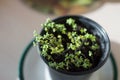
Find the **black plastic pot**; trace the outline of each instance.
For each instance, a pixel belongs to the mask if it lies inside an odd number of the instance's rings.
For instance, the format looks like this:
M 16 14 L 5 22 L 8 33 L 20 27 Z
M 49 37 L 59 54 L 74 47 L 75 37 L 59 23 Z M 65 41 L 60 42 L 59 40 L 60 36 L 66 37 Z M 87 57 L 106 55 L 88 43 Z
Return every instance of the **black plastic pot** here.
M 49 67 L 49 71 L 51 75 L 52 79 L 53 80 L 86 80 L 90 77 L 92 73 L 99 69 L 99 68 L 103 66 L 106 61 L 107 60 L 110 53 L 110 49 L 111 49 L 110 45 L 110 41 L 108 36 L 105 30 L 98 24 L 94 21 L 85 17 L 81 16 L 75 16 L 71 15 L 73 16 L 65 16 L 54 19 L 53 21 L 57 23 L 64 23 L 66 19 L 71 18 L 75 19 L 76 23 L 81 25 L 81 24 L 87 28 L 90 33 L 95 34 L 98 38 L 99 39 L 102 52 L 102 57 L 101 57 L 99 62 L 97 66 L 91 69 L 86 71 L 76 72 L 61 71 L 53 69 L 54 68 Z M 46 64 L 47 64 L 47 61 L 42 57 Z M 41 34 L 44 34 L 44 31 L 42 31 Z M 40 44 L 39 46 L 39 52 L 40 50 Z

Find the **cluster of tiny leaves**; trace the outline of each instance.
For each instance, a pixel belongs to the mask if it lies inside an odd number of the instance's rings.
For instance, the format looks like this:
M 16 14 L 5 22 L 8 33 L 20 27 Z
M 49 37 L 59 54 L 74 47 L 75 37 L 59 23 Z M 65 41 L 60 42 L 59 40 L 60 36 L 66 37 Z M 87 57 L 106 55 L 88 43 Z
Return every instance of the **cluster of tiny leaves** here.
M 73 65 L 77 68 L 83 67 L 81 68 L 89 69 L 92 65 L 92 64 L 89 58 L 92 58 L 93 58 L 94 52 L 92 52 L 98 49 L 99 49 L 99 45 L 97 43 L 96 38 L 97 37 L 92 34 L 88 33 L 87 29 L 83 27 L 82 26 L 78 32 L 77 28 L 77 24 L 76 24 L 74 19 L 70 18 L 67 19 L 65 24 L 60 24 L 56 23 L 49 19 L 43 24 L 42 25 L 45 32 L 45 34 L 43 35 L 38 34 L 37 31 L 34 31 L 34 33 L 35 41 L 33 43 L 36 47 L 36 45 L 40 45 L 41 47 L 41 55 L 48 61 L 48 65 L 56 69 L 63 69 L 67 70 L 71 69 L 71 65 Z M 89 57 L 86 57 L 85 53 L 82 52 L 80 48 L 84 45 L 86 46 L 90 46 L 90 50 L 87 52 Z M 61 56 L 63 57 L 62 61 L 56 61 L 56 59 L 52 56 L 54 55 Z M 66 24 L 73 29 L 72 30 L 72 31 L 67 30 L 66 26 L 64 25 Z M 62 42 L 67 39 L 66 38 L 69 40 L 68 42 L 64 43 Z M 63 37 L 63 35 L 65 35 L 68 37 Z M 66 45 L 68 47 L 65 47 L 65 43 Z M 92 45 L 89 44 L 92 42 Z M 79 32 L 80 34 L 77 33 Z

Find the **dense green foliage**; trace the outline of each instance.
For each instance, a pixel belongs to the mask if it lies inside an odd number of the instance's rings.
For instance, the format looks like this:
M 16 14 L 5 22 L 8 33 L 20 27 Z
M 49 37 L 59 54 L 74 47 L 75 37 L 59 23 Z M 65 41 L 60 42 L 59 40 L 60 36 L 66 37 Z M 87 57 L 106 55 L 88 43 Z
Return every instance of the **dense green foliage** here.
M 64 24 L 59 24 L 54 22 L 49 19 L 43 24 L 42 25 L 45 32 L 43 35 L 38 34 L 35 30 L 34 33 L 35 41 L 32 43 L 35 45 L 40 45 L 41 51 L 42 52 L 40 54 L 48 61 L 48 65 L 52 67 L 52 68 L 65 70 L 69 70 L 73 68 L 79 68 L 90 69 L 88 68 L 92 67 L 92 61 L 94 57 L 94 52 L 100 48 L 97 42 L 96 38 L 97 37 L 92 34 L 90 34 L 86 28 L 85 29 L 83 25 L 80 29 L 81 30 L 78 30 L 78 26 L 75 21 L 75 20 L 71 18 L 67 18 L 69 19 L 66 19 L 66 23 Z M 72 30 L 68 30 L 69 26 Z

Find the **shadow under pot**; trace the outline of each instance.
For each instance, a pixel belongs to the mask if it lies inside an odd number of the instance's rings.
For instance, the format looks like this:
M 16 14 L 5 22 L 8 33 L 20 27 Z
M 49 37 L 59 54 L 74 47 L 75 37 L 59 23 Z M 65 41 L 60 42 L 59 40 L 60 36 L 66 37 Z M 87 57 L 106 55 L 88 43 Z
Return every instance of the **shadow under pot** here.
M 57 28 L 54 32 L 54 29 L 49 29 L 45 30 L 45 26 L 40 34 L 40 35 L 44 36 L 48 30 L 48 34 L 50 34 L 52 33 L 54 37 L 52 39 L 55 37 L 56 37 L 55 39 L 60 39 L 62 40 L 61 42 L 62 46 L 56 51 L 56 53 L 52 52 L 52 49 L 48 49 L 47 53 L 44 54 L 43 51 L 43 46 L 40 42 L 38 45 L 38 47 L 40 55 L 45 63 L 47 64 L 52 80 L 88 80 L 92 74 L 92 73 L 96 71 L 103 66 L 106 61 L 107 60 L 110 53 L 110 49 L 111 49 L 110 45 L 110 41 L 108 36 L 105 30 L 98 24 L 94 21 L 90 19 L 83 16 L 77 16 L 71 15 L 73 16 L 63 16 L 47 22 L 53 22 L 55 28 L 57 27 Z M 56 25 L 60 24 L 64 25 L 65 29 L 63 27 L 62 29 L 64 30 L 58 31 L 57 31 L 60 26 L 56 26 Z M 59 51 L 61 50 L 61 53 L 57 52 L 58 51 Z M 51 43 L 50 40 L 46 40 Z M 80 44 L 76 44 L 77 41 Z M 46 54 L 49 55 L 51 56 L 46 56 Z M 58 38 L 58 35 L 62 35 L 60 36 Z M 59 43 L 59 40 L 57 41 L 56 42 Z M 63 50 L 60 48 L 63 47 Z M 48 38 L 51 39 L 51 37 Z M 50 48 L 49 45 L 48 47 Z M 55 46 L 54 49 L 56 48 Z M 75 26 L 76 24 L 76 28 Z M 55 40 L 53 41 L 55 42 Z M 53 44 L 55 44 L 54 42 Z M 57 44 L 56 46 L 58 46 Z M 75 39 L 72 39 L 73 38 Z

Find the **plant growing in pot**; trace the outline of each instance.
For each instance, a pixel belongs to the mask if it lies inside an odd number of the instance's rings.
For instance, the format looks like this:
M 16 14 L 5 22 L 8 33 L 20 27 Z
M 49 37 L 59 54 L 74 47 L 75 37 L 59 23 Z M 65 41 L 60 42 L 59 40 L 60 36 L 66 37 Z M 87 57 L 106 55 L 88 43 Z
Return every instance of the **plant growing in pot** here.
M 40 55 L 44 61 L 49 67 L 50 75 L 51 73 L 52 80 L 87 80 L 84 78 L 90 78 L 85 76 L 90 76 L 90 74 L 99 69 L 106 61 L 109 55 L 110 51 L 110 42 L 106 32 L 105 31 L 100 25 L 93 21 L 89 19 L 82 16 L 64 16 L 53 20 L 48 19 L 43 25 L 42 23 L 43 28 L 42 32 L 40 34 L 35 31 L 34 32 L 35 41 L 33 43 L 34 45 L 38 45 L 38 50 L 39 48 Z

